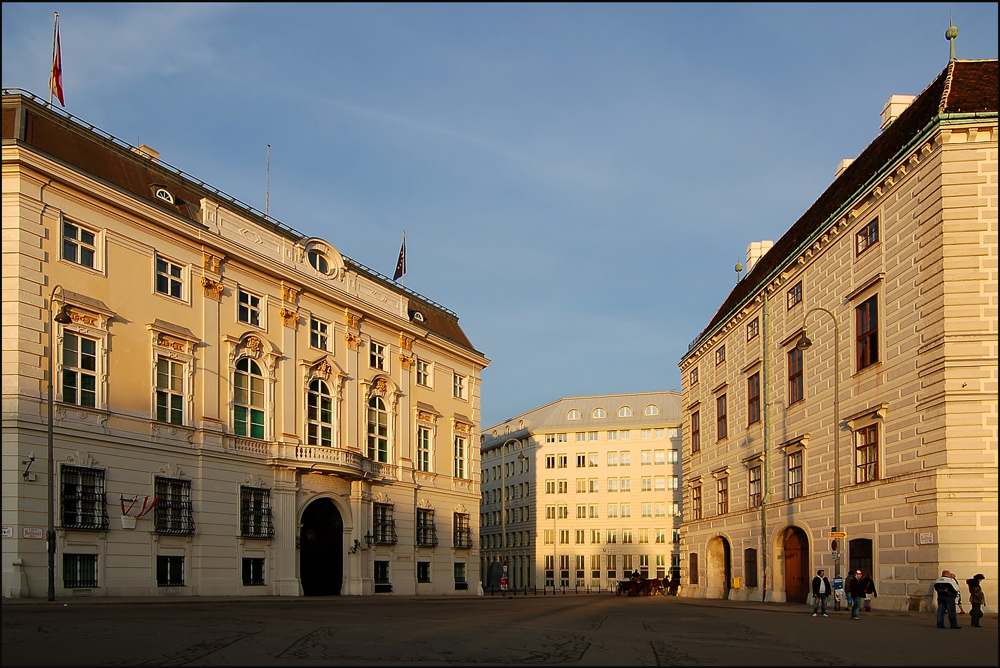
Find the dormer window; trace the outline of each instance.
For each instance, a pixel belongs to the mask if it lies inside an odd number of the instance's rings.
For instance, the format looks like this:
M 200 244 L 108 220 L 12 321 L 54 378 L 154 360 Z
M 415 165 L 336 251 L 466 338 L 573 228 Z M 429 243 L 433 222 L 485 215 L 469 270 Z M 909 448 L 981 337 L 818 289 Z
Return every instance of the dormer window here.
M 330 267 L 329 262 L 325 256 L 321 252 L 314 250 L 308 251 L 308 261 L 311 266 L 322 274 L 328 274 Z
M 154 191 L 155 197 L 169 204 L 174 205 L 175 203 L 175 199 L 171 192 L 166 189 L 161 187 L 157 187 Z
M 424 316 L 421 312 L 417 311 L 413 311 L 412 316 L 413 321 L 422 322 L 425 320 Z

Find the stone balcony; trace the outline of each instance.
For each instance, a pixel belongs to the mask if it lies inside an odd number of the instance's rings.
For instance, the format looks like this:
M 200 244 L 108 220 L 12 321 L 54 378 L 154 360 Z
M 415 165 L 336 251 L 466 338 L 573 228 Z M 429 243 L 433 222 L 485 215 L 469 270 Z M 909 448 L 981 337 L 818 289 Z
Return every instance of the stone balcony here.
M 313 472 L 335 474 L 357 479 L 376 478 L 398 480 L 398 467 L 393 464 L 376 462 L 354 450 L 312 445 L 301 445 L 292 443 L 272 442 L 248 438 L 231 437 L 226 439 L 226 449 L 232 452 L 265 460 L 270 464 L 286 468 L 307 469 Z

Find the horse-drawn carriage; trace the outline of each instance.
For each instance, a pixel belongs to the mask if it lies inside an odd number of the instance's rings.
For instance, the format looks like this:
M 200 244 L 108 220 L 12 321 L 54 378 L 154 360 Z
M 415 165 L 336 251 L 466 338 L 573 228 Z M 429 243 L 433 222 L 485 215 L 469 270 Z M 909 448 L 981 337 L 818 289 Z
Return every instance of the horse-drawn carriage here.
M 642 579 L 638 580 L 634 579 L 618 581 L 615 591 L 616 595 L 620 596 L 624 593 L 630 596 L 641 596 L 656 595 L 658 592 L 665 596 L 667 591 L 665 582 L 657 577 L 653 579 Z

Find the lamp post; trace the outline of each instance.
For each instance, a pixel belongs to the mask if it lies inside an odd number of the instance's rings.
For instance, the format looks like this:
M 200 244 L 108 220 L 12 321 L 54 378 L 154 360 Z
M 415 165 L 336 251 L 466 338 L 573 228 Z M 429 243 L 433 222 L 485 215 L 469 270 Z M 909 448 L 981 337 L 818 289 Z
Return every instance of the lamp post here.
M 507 494 L 505 481 L 506 475 L 506 455 L 509 444 L 516 443 L 521 447 L 517 459 L 524 462 L 527 458 L 523 455 L 523 443 L 516 439 L 509 439 L 503 444 L 501 452 L 502 458 L 502 487 L 501 491 L 502 513 L 501 561 L 503 568 L 503 576 L 505 580 L 507 576 L 507 569 L 506 564 L 508 543 L 507 545 L 506 520 L 506 496 Z
M 831 317 L 834 328 L 834 353 L 835 357 L 834 400 L 834 523 L 833 531 L 838 533 L 841 529 L 840 507 L 841 503 L 840 484 L 840 452 L 839 441 L 840 425 L 839 392 L 840 361 L 839 350 L 839 329 L 836 317 L 828 310 L 822 307 L 814 307 L 803 316 L 803 331 L 795 346 L 801 351 L 805 351 L 813 344 L 806 334 L 805 321 L 812 312 L 819 311 L 824 313 Z M 840 546 L 839 544 L 834 556 L 835 564 L 835 580 L 840 578 Z M 835 597 L 835 609 L 840 610 L 840 599 Z
M 48 416 L 47 423 L 47 458 L 48 474 L 47 505 L 47 535 L 46 546 L 47 554 L 48 580 L 47 597 L 49 601 L 55 601 L 55 551 L 54 492 L 54 438 L 53 427 L 54 405 L 54 366 L 55 346 L 54 323 L 65 324 L 71 322 L 62 286 L 57 284 L 51 291 L 48 306 L 50 319 L 49 326 L 49 335 L 47 401 Z M 53 311 L 53 304 L 58 290 L 62 304 L 57 315 Z

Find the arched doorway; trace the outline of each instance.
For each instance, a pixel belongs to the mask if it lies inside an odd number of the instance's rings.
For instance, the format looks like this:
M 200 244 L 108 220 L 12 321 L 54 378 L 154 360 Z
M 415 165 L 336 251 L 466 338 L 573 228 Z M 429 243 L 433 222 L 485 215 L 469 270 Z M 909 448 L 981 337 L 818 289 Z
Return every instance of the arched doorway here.
M 303 513 L 300 536 L 300 580 L 304 596 L 340 595 L 342 586 L 344 554 L 343 539 L 343 519 L 335 504 L 330 499 L 322 498 L 310 503 Z
M 785 590 L 787 602 L 806 603 L 810 592 L 808 548 L 808 538 L 802 530 L 796 527 L 789 527 L 785 532 L 783 543 Z
M 707 553 L 708 560 L 707 567 L 707 597 L 717 596 L 725 599 L 729 597 L 732 575 L 731 547 L 729 541 L 721 536 L 717 536 L 709 541 Z

